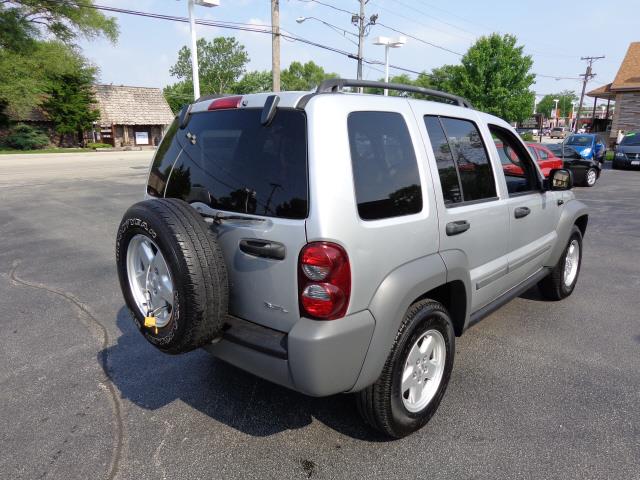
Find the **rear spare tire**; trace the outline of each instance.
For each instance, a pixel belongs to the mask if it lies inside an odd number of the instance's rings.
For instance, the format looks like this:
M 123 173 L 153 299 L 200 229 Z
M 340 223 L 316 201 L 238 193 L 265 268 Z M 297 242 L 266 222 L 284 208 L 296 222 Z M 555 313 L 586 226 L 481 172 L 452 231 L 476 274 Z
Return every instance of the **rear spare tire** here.
M 136 203 L 127 210 L 119 226 L 116 243 L 116 260 L 119 279 L 124 298 L 136 324 L 147 340 L 163 352 L 174 354 L 187 352 L 211 342 L 220 335 L 224 320 L 227 313 L 228 293 L 227 273 L 221 251 L 212 232 L 202 217 L 188 203 L 175 199 L 153 199 Z

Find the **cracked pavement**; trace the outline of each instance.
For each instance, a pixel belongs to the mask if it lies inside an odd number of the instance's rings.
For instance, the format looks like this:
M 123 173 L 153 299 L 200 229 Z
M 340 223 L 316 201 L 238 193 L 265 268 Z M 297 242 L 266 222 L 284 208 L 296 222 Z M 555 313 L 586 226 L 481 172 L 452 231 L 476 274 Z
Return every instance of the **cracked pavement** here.
M 91 154 L 0 156 L 0 413 L 0 478 L 14 479 L 353 478 L 435 478 L 478 479 L 515 478 L 640 479 L 640 324 L 638 317 L 640 278 L 640 172 L 605 171 L 596 188 L 574 190 L 592 209 L 580 279 L 573 296 L 559 303 L 542 302 L 534 289 L 516 299 L 457 339 L 456 365 L 441 407 L 427 427 L 406 439 L 388 442 L 362 425 L 351 397 L 309 398 L 254 377 L 214 359 L 201 350 L 175 357 L 159 353 L 137 333 L 123 305 L 114 266 L 114 242 L 117 225 L 127 207 L 142 197 L 151 152 L 116 152 Z

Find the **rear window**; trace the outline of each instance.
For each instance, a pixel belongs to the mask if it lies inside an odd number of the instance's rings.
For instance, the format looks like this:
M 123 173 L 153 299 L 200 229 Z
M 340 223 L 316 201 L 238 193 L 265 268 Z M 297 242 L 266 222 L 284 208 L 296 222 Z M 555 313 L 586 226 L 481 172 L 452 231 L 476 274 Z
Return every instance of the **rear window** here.
M 279 109 L 270 126 L 262 126 L 260 122 L 261 109 L 235 109 L 212 112 L 195 113 L 186 128 L 176 134 L 184 150 L 171 174 L 165 196 L 181 198 L 189 202 L 202 202 L 213 208 L 233 212 L 294 219 L 306 218 L 308 209 L 306 119 L 304 112 L 290 109 Z
M 571 135 L 566 142 L 567 145 L 586 146 L 591 144 L 592 142 L 592 137 L 587 135 Z
M 406 123 L 402 115 L 392 112 L 363 112 L 352 112 L 348 118 L 348 131 L 356 197 L 359 216 L 364 220 L 373 220 L 419 213 L 422 209 L 422 196 L 417 162 L 413 145 Z

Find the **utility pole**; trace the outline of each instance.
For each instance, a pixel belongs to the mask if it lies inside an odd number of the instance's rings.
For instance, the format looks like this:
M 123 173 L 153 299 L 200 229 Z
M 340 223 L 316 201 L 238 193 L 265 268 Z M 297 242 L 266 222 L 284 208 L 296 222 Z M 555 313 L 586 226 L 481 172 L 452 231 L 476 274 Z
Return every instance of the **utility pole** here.
M 280 75 L 280 32 L 279 9 L 279 0 L 271 0 L 271 12 L 272 34 L 272 67 L 273 89 L 274 92 L 279 92 L 281 88 Z
M 357 79 L 362 80 L 363 54 L 364 44 L 364 40 L 367 34 L 367 28 L 375 24 L 378 18 L 378 14 L 371 15 L 368 20 L 365 17 L 365 5 L 370 0 L 359 0 L 360 8 L 359 15 L 352 15 L 352 23 L 358 27 L 358 43 L 357 66 Z M 361 87 L 357 90 L 362 94 L 363 90 Z
M 365 29 L 365 0 L 360 0 L 360 8 L 358 20 L 358 42 L 357 75 L 358 80 L 362 79 L 363 50 L 364 45 Z
M 575 134 L 579 128 L 580 117 L 587 85 L 588 81 L 596 75 L 592 73 L 592 67 L 593 63 L 599 59 L 603 59 L 606 56 L 598 56 L 596 57 L 581 57 L 581 61 L 582 60 L 587 62 L 587 67 L 585 73 L 580 75 L 580 76 L 584 77 L 582 90 L 580 100 L 576 117 L 575 125 L 573 130 Z

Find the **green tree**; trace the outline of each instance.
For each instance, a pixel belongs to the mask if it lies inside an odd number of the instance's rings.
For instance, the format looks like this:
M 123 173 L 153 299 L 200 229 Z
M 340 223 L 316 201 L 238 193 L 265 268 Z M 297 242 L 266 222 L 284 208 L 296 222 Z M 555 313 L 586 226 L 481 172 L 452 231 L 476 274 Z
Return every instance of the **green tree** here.
M 283 91 L 304 91 L 309 90 L 318 85 L 325 79 L 339 77 L 334 73 L 328 73 L 320 66 L 311 61 L 303 64 L 294 60 L 289 67 L 281 72 L 281 86 Z
M 406 74 L 401 74 L 389 78 L 389 83 L 398 83 L 406 85 L 413 85 L 416 83 Z M 376 94 L 380 95 L 383 94 L 384 90 L 383 88 L 374 88 L 368 87 L 364 89 L 364 93 L 371 94 Z M 389 90 L 389 96 L 402 96 L 406 94 L 400 91 L 393 90 Z M 384 82 L 384 78 L 381 78 L 377 81 Z
M 83 67 L 85 60 L 76 50 L 58 41 L 36 41 L 31 52 L 26 54 L 0 48 L 0 104 L 4 104 L 4 117 L 23 118 L 41 102 L 43 94 L 49 85 L 50 79 L 63 74 L 74 72 Z
M 572 110 L 572 106 L 578 99 L 578 98 L 574 91 L 566 90 L 555 94 L 549 94 L 544 96 L 537 105 L 536 112 L 542 114 L 547 118 L 551 118 L 553 109 L 555 108 L 555 99 L 559 100 L 558 104 L 559 116 L 566 117 L 569 115 Z
M 99 111 L 95 108 L 96 100 L 92 86 L 95 79 L 95 69 L 85 66 L 77 71 L 62 74 L 52 78 L 46 92 L 46 97 L 41 105 L 47 117 L 53 124 L 55 130 L 59 137 L 59 144 L 61 147 L 65 134 L 77 134 L 81 140 L 83 131 L 91 128 L 93 123 L 99 118 Z
M 269 71 L 253 71 L 251 72 L 247 72 L 232 88 L 232 92 L 238 94 L 246 94 L 272 91 L 272 73 Z
M 435 71 L 432 80 L 435 86 L 466 98 L 478 109 L 496 115 L 508 121 L 522 121 L 530 117 L 533 109 L 535 94 L 530 88 L 536 77 L 531 71 L 533 63 L 531 56 L 524 55 L 522 46 L 518 46 L 516 37 L 508 34 L 503 36 L 496 33 L 480 38 L 464 55 L 459 66 L 446 65 Z
M 246 65 L 250 60 L 244 46 L 232 37 L 217 37 L 210 41 L 203 38 L 197 40 L 199 67 L 199 78 L 202 92 L 208 94 L 217 94 L 228 93 L 232 86 L 238 81 L 245 71 Z M 191 52 L 189 48 L 185 46 L 180 49 L 177 62 L 170 70 L 170 74 L 183 81 L 192 82 Z
M 0 2 L 0 46 L 6 49 L 23 52 L 29 49 L 37 39 L 52 37 L 66 43 L 71 43 L 79 36 L 90 38 L 104 36 L 113 41 L 117 40 L 118 30 L 115 18 L 108 18 L 98 10 L 92 8 L 93 0 L 6 0 Z
M 184 105 L 193 101 L 193 83 L 189 80 L 187 81 L 183 81 L 164 87 L 163 93 L 166 100 L 174 114 L 176 114 L 181 110 Z

